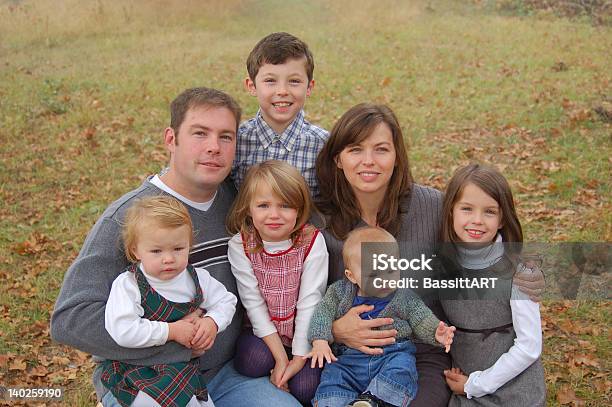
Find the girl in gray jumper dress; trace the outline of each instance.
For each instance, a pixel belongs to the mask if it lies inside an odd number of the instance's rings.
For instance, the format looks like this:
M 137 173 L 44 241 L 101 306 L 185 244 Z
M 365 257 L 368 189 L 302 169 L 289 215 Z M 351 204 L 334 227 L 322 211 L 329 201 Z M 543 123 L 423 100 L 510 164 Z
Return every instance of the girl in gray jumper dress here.
M 498 277 L 496 290 L 464 290 L 441 292 L 443 308 L 451 324 L 457 328 L 451 353 L 454 367 L 445 372 L 447 383 L 454 393 L 448 406 L 545 406 L 545 388 L 544 373 L 540 357 L 542 340 L 539 305 L 512 286 L 512 275 L 517 267 L 519 250 L 513 250 L 505 243 L 523 241 L 522 229 L 517 217 L 509 184 L 495 168 L 478 164 L 471 164 L 456 171 L 447 187 L 443 207 L 442 241 L 447 242 L 440 255 L 447 277 Z M 518 264 L 523 269 L 530 266 Z

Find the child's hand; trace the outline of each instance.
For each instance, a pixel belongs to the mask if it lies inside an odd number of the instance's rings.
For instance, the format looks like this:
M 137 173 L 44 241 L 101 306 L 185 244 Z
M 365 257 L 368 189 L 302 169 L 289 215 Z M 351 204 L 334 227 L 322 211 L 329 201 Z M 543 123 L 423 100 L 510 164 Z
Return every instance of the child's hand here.
M 323 368 L 324 358 L 328 364 L 338 360 L 332 352 L 330 347 L 327 341 L 319 339 L 313 341 L 312 348 L 311 352 L 306 355 L 306 358 L 311 358 L 311 368 L 315 368 L 318 362 L 319 368 Z
M 270 379 L 271 383 L 277 387 L 281 388 L 281 381 L 289 362 L 288 358 L 284 357 L 286 358 L 281 360 L 276 360 L 275 366 L 272 370 L 270 375 Z M 282 389 L 288 391 L 288 387 L 285 382 L 285 388 Z
M 193 323 L 198 319 L 200 318 L 203 312 L 202 309 L 198 308 L 196 310 L 191 313 L 184 316 L 181 320 Z
M 300 371 L 304 366 L 308 358 L 302 356 L 298 356 L 294 355 L 292 360 L 290 361 L 281 378 L 280 383 L 281 388 L 288 388 L 288 381 Z
M 195 332 L 194 336 L 191 341 L 191 344 L 194 349 L 203 350 L 205 351 L 211 348 L 214 343 L 216 336 L 218 332 L 218 326 L 211 317 L 197 318 L 194 323 L 195 328 Z
M 190 322 L 181 320 L 167 324 L 169 328 L 168 341 L 175 341 L 188 348 L 192 349 L 191 341 L 194 336 L 195 332 L 195 326 Z
M 448 353 L 451 345 L 453 341 L 454 333 L 456 329 L 454 326 L 446 326 L 445 322 L 440 321 L 435 333 L 435 339 L 440 343 L 445 346 L 445 352 Z
M 453 392 L 454 393 L 460 395 L 466 395 L 464 388 L 468 378 L 459 368 L 451 368 L 453 369 L 443 371 L 448 385 Z

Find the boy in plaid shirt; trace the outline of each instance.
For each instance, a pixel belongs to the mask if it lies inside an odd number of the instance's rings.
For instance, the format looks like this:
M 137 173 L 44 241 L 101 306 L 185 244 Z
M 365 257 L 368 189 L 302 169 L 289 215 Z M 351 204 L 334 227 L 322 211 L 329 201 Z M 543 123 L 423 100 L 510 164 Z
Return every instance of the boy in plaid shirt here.
M 259 41 L 248 56 L 247 67 L 249 77 L 245 79 L 245 84 L 250 94 L 258 99 L 259 109 L 255 117 L 243 123 L 240 127 L 238 133 L 236 156 L 232 171 L 232 177 L 238 190 L 247 171 L 252 165 L 269 160 L 278 160 L 285 161 L 297 168 L 306 180 L 313 198 L 319 194 L 315 171 L 315 162 L 318 154 L 328 137 L 327 131 L 312 124 L 305 120 L 303 108 L 306 97 L 310 95 L 314 86 L 313 74 L 314 62 L 312 54 L 305 43 L 292 35 L 284 32 L 270 34 Z

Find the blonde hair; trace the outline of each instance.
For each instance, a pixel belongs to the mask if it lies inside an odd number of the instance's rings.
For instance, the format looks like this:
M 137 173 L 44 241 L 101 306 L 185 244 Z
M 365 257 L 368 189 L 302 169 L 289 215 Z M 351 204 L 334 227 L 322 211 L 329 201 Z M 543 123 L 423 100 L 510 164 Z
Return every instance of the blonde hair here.
M 247 173 L 243 184 L 233 205 L 227 222 L 228 231 L 232 234 L 238 233 L 247 234 L 253 229 L 256 241 L 255 253 L 263 248 L 263 243 L 258 232 L 253 226 L 253 222 L 250 212 L 250 205 L 257 191 L 262 183 L 267 184 L 275 195 L 292 208 L 297 210 L 296 224 L 292 230 L 290 236 L 291 240 L 295 243 L 301 229 L 309 218 L 312 205 L 309 189 L 304 179 L 297 169 L 283 161 L 271 160 L 252 166 Z
M 379 227 L 365 226 L 354 229 L 354 230 L 349 233 L 343 246 L 342 254 L 345 268 L 349 268 L 350 261 L 361 257 L 361 243 L 395 243 L 397 246 L 397 242 L 393 235 L 384 229 Z M 399 252 L 399 248 L 395 247 L 393 250 Z M 357 249 L 358 257 L 355 252 Z
M 138 242 L 138 237 L 143 226 L 153 224 L 160 228 L 178 228 L 184 226 L 188 226 L 189 230 L 189 244 L 191 247 L 193 240 L 193 227 L 189 213 L 186 207 L 180 201 L 170 196 L 161 195 L 142 198 L 134 202 L 132 206 L 126 211 L 126 215 L 123 223 L 122 234 L 124 248 L 126 256 L 130 262 L 134 262 L 138 261 L 134 252 Z

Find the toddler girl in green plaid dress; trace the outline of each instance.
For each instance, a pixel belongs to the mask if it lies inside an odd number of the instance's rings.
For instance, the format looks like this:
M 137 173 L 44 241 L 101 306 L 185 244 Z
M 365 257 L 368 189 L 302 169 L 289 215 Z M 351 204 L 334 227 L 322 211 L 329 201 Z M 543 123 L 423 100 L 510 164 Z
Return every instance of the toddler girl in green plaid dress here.
M 121 346 L 132 348 L 144 348 L 162 345 L 169 341 L 175 341 L 188 348 L 196 350 L 208 350 L 213 344 L 217 334 L 228 326 L 232 319 L 237 301 L 236 297 L 204 269 L 195 268 L 187 263 L 193 234 L 191 219 L 187 210 L 178 200 L 168 196 L 156 196 L 140 199 L 127 210 L 123 228 L 123 240 L 126 256 L 134 263 L 114 280 L 105 311 L 105 326 L 112 338 Z M 178 407 L 213 406 L 200 375 L 198 358 L 189 361 L 148 366 L 137 366 L 121 361 L 105 361 L 102 382 L 113 394 L 122 406 L 147 406 Z

